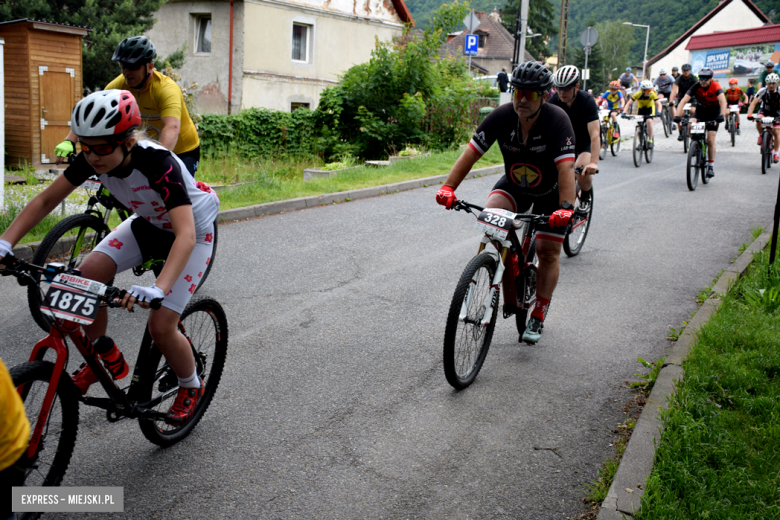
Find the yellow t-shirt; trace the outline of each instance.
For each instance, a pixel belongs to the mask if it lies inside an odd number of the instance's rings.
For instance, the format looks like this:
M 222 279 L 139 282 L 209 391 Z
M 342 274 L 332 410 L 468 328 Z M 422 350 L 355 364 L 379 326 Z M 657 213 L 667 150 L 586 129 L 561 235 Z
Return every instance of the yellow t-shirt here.
M 10 374 L 0 358 L 0 470 L 4 470 L 17 461 L 27 447 L 30 434 L 30 425 L 22 401 L 13 384 Z
M 199 136 L 186 108 L 181 89 L 173 80 L 154 70 L 149 81 L 142 90 L 130 88 L 121 74 L 106 86 L 106 90 L 113 89 L 128 90 L 133 94 L 139 105 L 145 129 L 152 139 L 158 139 L 162 128 L 161 117 L 177 117 L 180 121 L 180 130 L 177 143 L 172 151 L 177 154 L 188 152 L 193 150 L 199 146 Z
M 632 98 L 636 103 L 639 109 L 655 108 L 655 101 L 659 99 L 657 95 L 654 91 L 650 91 L 650 95 L 644 95 L 644 92 L 640 90 L 632 95 Z M 656 113 L 654 109 L 653 114 Z

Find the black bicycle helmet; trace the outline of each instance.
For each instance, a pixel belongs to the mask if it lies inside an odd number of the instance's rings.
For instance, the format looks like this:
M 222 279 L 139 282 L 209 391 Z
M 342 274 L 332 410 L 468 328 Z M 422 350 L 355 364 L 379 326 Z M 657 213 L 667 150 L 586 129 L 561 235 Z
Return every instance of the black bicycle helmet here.
M 673 66 L 672 68 L 672 72 L 677 71 L 679 70 L 677 66 Z
M 547 90 L 552 86 L 553 80 L 552 74 L 543 64 L 533 61 L 529 61 L 519 64 L 513 71 L 510 81 L 513 86 L 518 89 L 535 90 L 540 91 Z
M 698 76 L 700 80 L 704 80 L 711 79 L 714 75 L 713 69 L 707 68 L 706 67 L 699 70 Z
M 119 43 L 112 57 L 112 61 L 116 61 L 130 64 L 143 63 L 149 63 L 154 61 L 157 56 L 156 49 L 150 40 L 144 36 L 135 36 L 126 38 Z
M 684 71 L 688 71 L 692 70 L 692 68 L 690 64 L 688 63 L 682 65 L 682 70 Z

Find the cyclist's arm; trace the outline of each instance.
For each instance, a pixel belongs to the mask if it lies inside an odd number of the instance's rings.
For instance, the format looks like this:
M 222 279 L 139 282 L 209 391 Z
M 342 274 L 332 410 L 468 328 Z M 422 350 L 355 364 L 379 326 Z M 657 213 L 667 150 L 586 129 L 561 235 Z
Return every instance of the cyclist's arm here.
M 721 112 L 724 119 L 727 118 L 729 111 L 728 106 L 725 95 L 726 94 L 722 93 L 718 95 L 718 99 L 720 104 Z
M 160 111 L 162 127 L 159 138 L 160 144 L 169 150 L 173 151 L 177 143 L 181 127 L 182 114 L 186 109 L 183 105 L 182 93 L 179 87 L 171 79 L 164 83 L 156 97 Z
M 660 99 L 657 98 L 655 101 L 656 111 L 656 115 L 657 115 L 661 114 L 662 110 L 662 105 Z
M 162 129 L 160 133 L 159 140 L 160 144 L 167 149 L 172 151 L 175 147 L 177 143 L 180 131 L 180 119 L 172 116 L 167 117 L 162 117 Z
M 633 101 L 633 97 L 627 97 L 626 103 L 624 108 L 623 109 L 623 113 L 628 113 L 628 111 L 630 107 L 634 100 Z
M 444 185 L 452 187 L 455 190 L 471 170 L 474 164 L 479 160 L 480 156 L 468 145 L 465 150 L 453 166 L 444 183 Z
M 191 205 L 181 205 L 169 210 L 168 214 L 175 237 L 174 241 L 161 273 L 155 282 L 156 286 L 162 290 L 163 294 L 167 294 L 181 275 L 189 260 L 196 243 L 196 236 L 194 218 Z
M 751 101 L 747 111 L 747 116 L 752 116 L 754 110 L 756 106 L 760 101 L 760 99 L 757 95 L 755 96 L 754 96 L 752 101 Z
M 69 182 L 64 175 L 59 175 L 47 188 L 26 205 L 22 211 L 7 228 L 0 238 L 9 242 L 14 246 L 32 229 L 45 217 L 55 209 L 68 195 L 78 188 Z
M 675 100 L 679 89 L 679 88 L 675 81 L 672 87 L 672 91 L 670 96 L 670 100 Z
M 600 131 L 600 122 L 596 120 L 587 123 L 587 127 L 591 142 L 591 164 L 594 169 L 598 166 L 599 158 L 599 154 L 595 151 L 600 149 L 601 142 Z
M 575 200 L 575 181 L 574 166 L 575 162 L 572 160 L 559 162 L 557 165 L 559 190 L 559 203 L 562 204 L 567 201 L 573 205 Z M 596 151 L 595 156 L 599 155 Z

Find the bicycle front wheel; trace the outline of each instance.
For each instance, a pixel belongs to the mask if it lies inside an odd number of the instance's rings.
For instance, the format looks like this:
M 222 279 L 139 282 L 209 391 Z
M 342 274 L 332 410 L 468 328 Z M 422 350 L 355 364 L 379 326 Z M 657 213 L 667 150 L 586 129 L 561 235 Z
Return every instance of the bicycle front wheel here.
M 602 124 L 600 134 L 600 145 L 599 156 L 600 160 L 605 160 L 607 153 L 607 132 L 604 124 L 603 126 Z
M 729 117 L 729 128 L 731 136 L 731 142 L 733 148 L 735 146 L 736 134 L 736 118 L 732 113 Z
M 645 144 L 644 153 L 646 161 L 649 165 L 652 161 L 654 148 L 650 148 L 649 145 L 649 137 L 646 133 L 644 140 Z
M 668 138 L 671 132 L 671 128 L 670 126 L 668 109 L 664 108 L 661 114 L 661 120 L 664 132 L 666 137 Z
M 634 136 L 633 145 L 633 161 L 636 167 L 640 167 L 642 159 L 642 150 L 643 146 L 642 137 L 642 133 L 641 128 L 637 128 Z
M 79 416 L 78 391 L 67 373 L 63 370 L 59 380 L 56 391 L 36 453 L 32 458 L 26 458 L 20 462 L 26 468 L 24 487 L 57 486 L 61 484 L 72 455 L 76 440 Z M 55 366 L 51 361 L 32 361 L 12 367 L 9 371 L 15 388 L 21 387 L 21 395 L 32 432 L 43 404 Z M 20 513 L 16 518 L 28 520 L 38 518 L 42 513 Z
M 698 182 L 698 177 L 700 157 L 699 148 L 699 142 L 694 141 L 691 145 L 688 151 L 686 169 L 686 180 L 689 191 L 693 191 L 696 189 Z
M 616 138 L 614 134 L 616 131 L 619 132 L 619 127 L 615 124 L 614 127 L 610 130 L 612 133 L 611 152 L 613 156 L 617 156 L 619 152 L 620 148 L 620 142 L 621 142 L 620 138 Z
M 769 163 L 771 160 L 771 146 L 769 145 L 767 132 L 764 132 L 763 138 L 763 142 L 761 150 L 761 164 L 762 174 L 766 174 L 766 172 L 769 167 Z
M 491 303 L 490 298 L 490 289 L 497 267 L 495 258 L 486 252 L 473 258 L 467 266 L 461 276 L 452 299 L 448 315 L 443 346 L 443 364 L 446 379 L 451 386 L 458 390 L 468 387 L 475 379 L 483 364 L 491 342 L 497 315 L 499 294 L 497 290 Z M 492 303 L 493 309 L 487 324 L 483 323 L 486 311 Z
M 187 306 L 181 316 L 179 330 L 190 342 L 195 360 L 197 373 L 202 379 L 205 386 L 204 392 L 197 404 L 193 417 L 183 425 L 170 425 L 162 420 L 139 419 L 140 428 L 145 437 L 154 444 L 165 447 L 175 444 L 188 436 L 200 420 L 208 407 L 220 382 L 226 358 L 228 342 L 228 325 L 226 316 L 221 306 L 217 301 L 207 297 L 194 297 Z M 159 412 L 166 413 L 175 400 L 178 389 L 178 380 L 176 375 L 152 340 L 147 330 L 144 336 L 138 363 L 140 372 L 138 398 L 143 403 L 150 403 L 150 408 Z
M 687 153 L 689 149 L 690 143 L 690 139 L 687 126 L 685 127 L 684 128 L 684 138 L 683 140 L 684 152 Z
M 591 190 L 591 200 L 587 212 L 583 215 L 578 215 L 578 211 L 580 207 L 580 199 L 581 191 L 578 185 L 576 191 L 575 210 L 572 219 L 572 228 L 566 233 L 563 244 L 564 253 L 569 257 L 576 256 L 580 251 L 587 236 L 591 220 L 593 208 L 593 190 Z
M 86 214 L 77 214 L 63 219 L 49 231 L 37 249 L 32 261 L 34 265 L 42 266 L 49 262 L 57 261 L 65 264 L 68 269 L 78 269 L 83 261 L 110 231 L 103 221 L 94 215 Z M 48 292 L 49 284 L 40 283 L 40 275 L 37 275 L 36 284 L 28 285 L 28 305 L 33 318 L 38 325 L 45 331 L 49 331 L 53 322 L 52 318 L 41 313 L 40 308 L 42 297 Z

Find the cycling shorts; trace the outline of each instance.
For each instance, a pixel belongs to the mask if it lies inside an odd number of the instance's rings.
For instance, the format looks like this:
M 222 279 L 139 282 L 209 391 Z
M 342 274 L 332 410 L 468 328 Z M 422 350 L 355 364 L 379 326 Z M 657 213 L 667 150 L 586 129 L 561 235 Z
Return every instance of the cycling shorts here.
M 193 178 L 195 178 L 199 163 L 200 159 L 200 148 L 199 144 L 196 148 L 190 151 L 176 154 L 182 161 Z
M 642 116 L 656 116 L 655 107 L 647 107 L 645 108 L 638 108 L 637 115 Z
M 117 267 L 117 274 L 139 265 L 148 259 L 148 252 L 160 247 L 159 233 L 164 233 L 173 237 L 173 232 L 159 230 L 157 234 L 147 231 L 154 226 L 142 220 L 133 227 L 133 223 L 137 218 L 136 214 L 122 223 L 100 242 L 94 251 L 103 253 L 112 259 Z M 176 283 L 162 301 L 162 306 L 181 314 L 195 291 L 212 257 L 214 245 L 213 240 L 214 224 L 211 224 L 203 234 L 196 236 L 196 244 L 185 267 Z M 141 227 L 144 233 L 138 233 L 138 224 L 147 224 Z M 168 236 L 167 250 L 173 241 Z M 142 243 L 136 238 L 137 234 L 141 239 Z M 162 252 L 167 259 L 167 251 Z M 142 253 L 142 247 L 147 254 Z
M 581 145 L 577 142 L 575 142 L 575 156 L 577 157 L 581 154 L 587 152 L 587 153 L 591 153 L 591 142 L 589 138 L 587 142 L 587 143 Z
M 499 194 L 506 198 L 510 203 L 513 212 L 518 213 L 527 212 L 533 203 L 533 209 L 532 213 L 538 215 L 550 215 L 560 208 L 560 204 L 559 193 L 557 187 L 541 197 L 533 197 L 519 191 L 517 186 L 508 182 L 505 176 L 502 176 L 500 180 L 494 185 L 490 195 Z M 548 240 L 560 243 L 564 241 L 566 231 L 567 227 L 553 228 L 546 223 L 537 225 L 536 236 L 536 240 Z
M 696 114 L 692 115 L 692 119 L 696 119 L 697 122 L 706 122 L 706 130 L 711 131 L 717 131 L 719 127 L 719 123 L 714 120 L 721 114 L 720 106 L 708 107 L 701 105 L 697 108 Z

